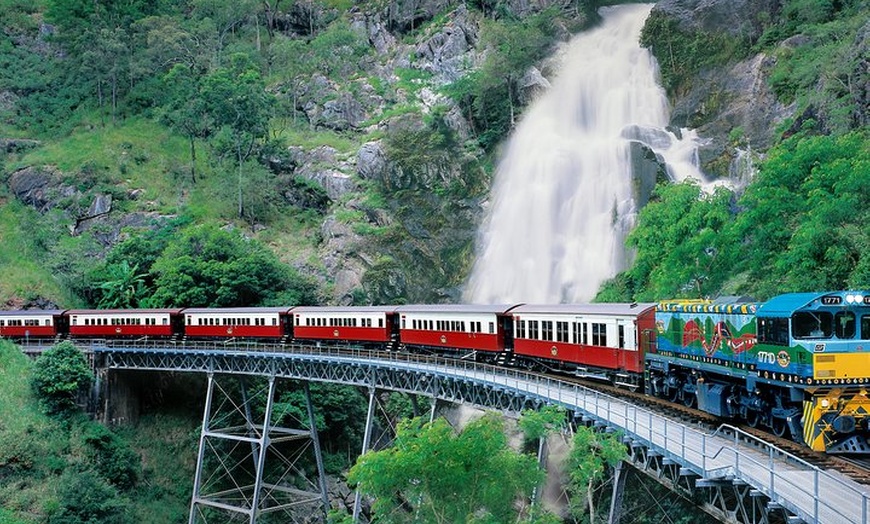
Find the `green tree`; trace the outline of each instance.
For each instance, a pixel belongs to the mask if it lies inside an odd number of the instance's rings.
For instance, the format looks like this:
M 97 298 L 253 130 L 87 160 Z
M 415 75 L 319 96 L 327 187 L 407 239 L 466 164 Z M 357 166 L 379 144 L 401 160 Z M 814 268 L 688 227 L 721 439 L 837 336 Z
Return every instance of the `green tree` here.
M 210 119 L 214 124 L 216 131 L 210 142 L 218 156 L 230 155 L 237 169 L 238 218 L 244 218 L 243 181 L 243 168 L 247 159 L 255 152 L 257 145 L 267 138 L 270 111 L 275 99 L 265 90 L 265 85 L 257 68 L 247 55 L 237 52 L 230 57 L 230 66 L 215 69 L 202 80 L 201 94 L 205 101 L 204 109 Z
M 129 37 L 127 33 L 120 28 L 94 27 L 88 29 L 83 38 L 89 43 L 82 51 L 80 58 L 82 62 L 82 72 L 95 84 L 98 103 L 101 113 L 106 103 L 106 98 L 110 99 L 112 118 L 112 122 L 116 122 L 119 94 L 119 83 L 128 75 L 129 63 L 129 50 L 126 44 Z
M 191 181 L 196 184 L 196 140 L 207 137 L 213 130 L 213 122 L 206 110 L 206 101 L 200 89 L 199 79 L 188 65 L 176 64 L 163 79 L 166 90 L 165 96 L 167 101 L 163 106 L 162 119 L 171 127 L 186 137 L 189 144 Z
M 581 425 L 576 432 L 568 459 L 569 484 L 568 489 L 570 495 L 569 510 L 576 520 L 588 511 L 589 523 L 593 524 L 595 519 L 595 508 L 594 495 L 596 484 L 603 480 L 607 471 L 615 466 L 627 456 L 625 446 L 621 441 L 621 435 L 617 433 L 603 433 Z
M 98 304 L 98 308 L 138 308 L 147 297 L 147 291 L 145 287 L 145 273 L 139 271 L 138 263 L 130 266 L 127 260 L 123 260 L 119 263 L 107 265 L 105 271 L 105 279 L 97 287 L 102 291 Z
M 277 257 L 256 240 L 245 238 L 235 231 L 227 231 L 208 224 L 189 228 L 171 241 L 152 267 L 152 272 L 155 278 L 155 291 L 152 297 L 152 304 L 157 307 L 239 307 L 261 305 L 271 298 L 281 296 L 292 301 L 283 305 L 310 303 L 313 299 L 313 284 L 299 275 L 296 271 L 281 263 Z
M 88 459 L 100 476 L 118 489 L 126 490 L 134 486 L 140 473 L 140 457 L 119 437 L 105 426 L 94 422 L 88 421 L 83 424 L 82 441 L 86 446 Z
M 292 116 L 292 124 L 297 125 L 298 108 L 300 104 L 300 97 L 305 91 L 311 81 L 311 77 L 317 70 L 311 49 L 306 41 L 299 39 L 277 36 L 269 48 L 269 65 L 283 88 L 283 95 L 289 95 L 288 104 L 281 104 L 289 107 L 289 111 Z
M 552 13 L 546 13 L 521 21 L 484 22 L 481 32 L 483 44 L 491 51 L 487 56 L 481 68 L 481 80 L 479 95 L 482 99 L 487 93 L 506 92 L 507 96 L 502 100 L 502 104 L 506 102 L 509 112 L 509 124 L 511 128 L 516 124 L 516 105 L 518 101 L 517 85 L 519 80 L 526 72 L 529 66 L 546 54 L 551 42 L 552 30 L 544 20 L 552 17 Z
M 680 184 L 664 184 L 657 187 L 654 197 L 640 213 L 637 227 L 628 237 L 627 244 L 637 249 L 637 254 L 633 267 L 628 271 L 638 299 L 658 299 L 662 297 L 692 297 L 699 298 L 716 295 L 724 283 L 731 275 L 738 247 L 733 229 L 732 192 L 720 187 L 711 194 L 704 193 L 696 183 L 687 182 Z
M 46 522 L 50 524 L 94 524 L 98 522 L 108 524 L 124 524 L 131 521 L 127 513 L 127 503 L 119 497 L 116 489 L 109 485 L 95 473 L 89 470 L 76 471 L 69 469 L 58 479 L 58 508 L 51 510 Z
M 93 375 L 82 352 L 69 341 L 64 341 L 54 346 L 42 354 L 35 362 L 31 385 L 47 413 L 54 415 L 66 416 L 72 414 L 77 408 L 77 400 L 80 394 L 87 391 L 94 379 Z
M 212 66 L 217 67 L 223 64 L 223 51 L 227 47 L 228 41 L 235 33 L 241 27 L 255 14 L 257 4 L 256 0 L 241 0 L 237 2 L 228 3 L 221 0 L 195 0 L 191 2 L 193 9 L 193 17 L 195 18 L 207 20 L 213 31 L 212 40 L 214 41 L 213 48 L 214 52 Z
M 745 210 L 739 215 L 736 227 L 745 247 L 741 251 L 745 258 L 749 279 L 748 290 L 762 298 L 784 291 L 806 291 L 812 289 L 842 289 L 852 287 L 860 288 L 870 285 L 870 258 L 867 254 L 870 243 L 870 233 L 866 226 L 870 217 L 870 144 L 866 132 L 854 132 L 841 136 L 792 137 L 770 150 L 753 184 L 749 186 L 738 204 Z
M 520 21 L 508 20 L 485 20 L 481 27 L 481 42 L 487 49 L 486 59 L 479 70 L 461 78 L 446 88 L 447 93 L 460 105 L 478 135 L 478 140 L 485 149 L 490 150 L 500 143 L 514 125 L 519 101 L 517 82 L 536 61 L 544 57 L 549 51 L 555 26 L 553 22 L 558 12 L 552 8 Z
M 507 522 L 517 520 L 515 502 L 518 497 L 527 498 L 542 479 L 542 473 L 532 456 L 515 452 L 508 447 L 502 417 L 489 414 L 469 424 L 459 435 L 442 418 L 425 424 L 418 418 L 400 423 L 393 446 L 385 450 L 365 453 L 351 469 L 347 480 L 375 499 L 373 508 L 377 519 L 386 522 L 467 522 L 471 516 L 475 522 Z

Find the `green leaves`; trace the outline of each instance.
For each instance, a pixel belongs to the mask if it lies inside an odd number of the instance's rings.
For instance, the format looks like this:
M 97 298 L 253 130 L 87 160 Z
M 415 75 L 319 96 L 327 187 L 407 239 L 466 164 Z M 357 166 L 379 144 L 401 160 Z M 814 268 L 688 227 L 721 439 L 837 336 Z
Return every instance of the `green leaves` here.
M 126 259 L 117 264 L 111 264 L 106 267 L 106 279 L 98 286 L 102 293 L 97 307 L 110 309 L 117 308 L 134 308 L 139 306 L 147 297 L 144 285 L 146 274 L 139 272 L 138 264 L 130 266 Z
M 637 299 L 657 299 L 663 297 L 702 297 L 718 290 L 729 275 L 736 247 L 729 226 L 733 219 L 731 209 L 732 192 L 720 187 L 712 195 L 704 194 L 695 183 L 659 185 L 652 201 L 641 211 L 636 229 L 629 235 L 628 245 L 637 249 L 635 264 L 628 272 L 637 291 Z
M 613 467 L 626 457 L 627 453 L 624 445 L 621 441 L 621 435 L 617 433 L 602 433 L 584 426 L 579 426 L 575 434 L 573 445 L 568 458 L 567 470 L 569 475 L 568 491 L 572 495 L 569 501 L 569 510 L 577 519 L 589 509 L 590 522 L 594 521 L 595 512 L 592 495 L 594 485 L 603 479 L 608 469 Z M 582 496 L 586 495 L 585 504 Z
M 348 478 L 349 482 L 358 484 L 359 489 L 375 499 L 374 511 L 378 520 L 385 522 L 465 522 L 472 516 L 479 522 L 508 522 L 516 519 L 513 501 L 519 496 L 528 497 L 543 476 L 533 456 L 513 452 L 508 446 L 501 417 L 490 414 L 469 424 L 461 433 L 456 434 L 446 421 L 439 419 L 427 424 L 415 419 L 401 423 L 393 447 L 363 455 L 351 470 Z
M 685 297 L 701 298 L 727 294 L 748 294 L 761 299 L 783 292 L 828 289 L 862 288 L 870 285 L 870 231 L 866 226 L 870 218 L 870 145 L 866 132 L 854 132 L 839 137 L 823 136 L 810 137 L 796 136 L 771 149 L 755 180 L 736 203 L 730 191 L 719 189 L 712 194 L 703 194 L 695 184 L 664 185 L 657 188 L 655 197 L 639 214 L 638 225 L 628 238 L 628 244 L 638 250 L 633 267 L 610 282 L 600 297 L 646 300 Z
M 246 239 L 236 232 L 222 230 L 210 224 L 191 228 L 170 244 L 153 265 L 152 271 L 155 276 L 155 290 L 152 299 L 153 305 L 159 307 L 242 307 L 259 305 L 268 299 L 281 294 L 293 301 L 285 304 L 305 303 L 312 300 L 313 284 L 304 279 L 279 261 L 277 257 L 256 241 Z
M 565 409 L 560 406 L 551 405 L 547 405 L 536 411 L 530 410 L 523 411 L 522 416 L 517 423 L 528 441 L 535 441 L 559 430 L 566 424 L 566 416 Z
M 858 288 L 870 285 L 867 269 L 870 264 L 867 248 L 870 243 L 870 231 L 866 226 L 870 216 L 870 143 L 865 132 L 855 132 L 839 137 L 794 137 L 771 151 L 754 184 L 750 186 L 740 204 L 746 208 L 736 225 L 747 244 L 746 253 L 750 254 L 750 274 L 762 296 L 781 291 Z
M 31 384 L 46 412 L 53 415 L 68 416 L 77 410 L 77 396 L 88 389 L 94 378 L 82 352 L 69 341 L 65 341 L 56 345 L 41 355 L 35 362 Z

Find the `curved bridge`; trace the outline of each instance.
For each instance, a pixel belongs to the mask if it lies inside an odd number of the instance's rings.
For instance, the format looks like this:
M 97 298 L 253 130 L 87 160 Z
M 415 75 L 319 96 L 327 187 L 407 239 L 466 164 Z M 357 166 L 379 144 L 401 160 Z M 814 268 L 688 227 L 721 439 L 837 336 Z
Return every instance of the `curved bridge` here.
M 563 406 L 580 421 L 622 431 L 630 450 L 631 461 L 691 495 L 703 491 L 709 507 L 719 511 L 723 521 L 750 523 L 786 522 L 870 524 L 870 496 L 866 488 L 838 474 L 821 470 L 726 425 L 711 434 L 594 390 L 541 375 L 462 360 L 352 349 L 236 342 L 201 344 L 140 343 L 96 340 L 75 343 L 92 352 L 96 368 L 207 373 L 211 375 L 253 375 L 274 378 L 329 382 L 409 393 L 511 412 L 552 404 Z

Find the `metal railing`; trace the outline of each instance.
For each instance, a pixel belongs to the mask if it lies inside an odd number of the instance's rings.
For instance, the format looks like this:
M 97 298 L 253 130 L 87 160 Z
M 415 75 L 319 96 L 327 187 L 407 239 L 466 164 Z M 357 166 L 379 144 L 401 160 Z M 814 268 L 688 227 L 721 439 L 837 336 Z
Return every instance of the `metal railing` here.
M 402 352 L 388 352 L 351 346 L 285 344 L 251 341 L 220 342 L 153 340 L 76 340 L 75 344 L 95 352 L 134 352 L 157 353 L 176 352 L 246 357 L 273 355 L 278 357 L 333 361 L 337 364 L 372 365 L 428 372 L 499 388 L 510 388 L 519 394 L 533 397 L 543 402 L 557 404 L 622 430 L 630 437 L 653 449 L 705 479 L 724 479 L 739 478 L 807 522 L 841 522 L 869 524 L 870 500 L 867 490 L 839 475 L 829 473 L 791 454 L 727 424 L 710 433 L 688 427 L 684 424 L 592 389 L 543 375 L 464 360 Z M 23 348 L 34 349 L 38 345 L 31 341 Z M 810 499 L 810 506 L 801 499 Z

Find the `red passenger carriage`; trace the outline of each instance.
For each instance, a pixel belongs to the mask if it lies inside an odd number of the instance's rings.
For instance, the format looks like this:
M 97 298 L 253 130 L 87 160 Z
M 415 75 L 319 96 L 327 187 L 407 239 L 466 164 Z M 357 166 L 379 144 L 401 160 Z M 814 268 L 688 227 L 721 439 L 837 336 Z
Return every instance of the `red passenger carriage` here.
M 492 352 L 502 352 L 505 348 L 506 332 L 510 329 L 507 313 L 513 306 L 509 305 L 408 305 L 396 307 L 400 318 L 400 337 L 404 345 L 439 348 L 451 348 Z
M 289 335 L 289 322 L 288 307 L 252 307 L 248 308 L 188 308 L 183 310 L 185 336 L 196 338 L 268 338 L 281 339 Z
M 64 310 L 24 310 L 22 311 L 0 311 L 0 337 L 9 338 L 52 337 L 57 336 L 59 328 L 65 321 Z
M 395 320 L 395 306 L 332 307 L 300 306 L 292 309 L 294 340 L 349 341 L 388 343 L 393 340 Z
M 637 377 L 643 372 L 645 348 L 655 329 L 655 304 L 603 304 L 550 305 L 522 305 L 511 310 L 514 328 L 514 353 L 520 356 L 537 358 L 553 362 L 558 367 L 564 367 L 591 374 L 601 374 L 619 383 L 622 375 L 629 373 Z
M 142 337 L 146 336 L 161 337 L 168 337 L 181 333 L 181 309 L 135 309 L 131 310 L 113 309 L 103 310 L 70 310 L 65 314 L 69 321 L 69 332 L 71 336 L 90 337 Z

